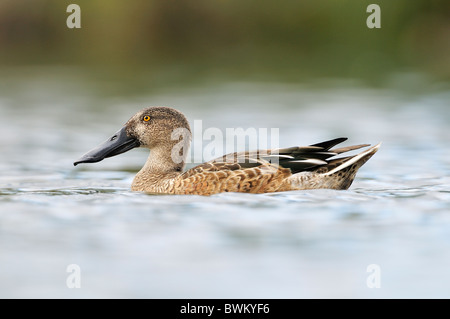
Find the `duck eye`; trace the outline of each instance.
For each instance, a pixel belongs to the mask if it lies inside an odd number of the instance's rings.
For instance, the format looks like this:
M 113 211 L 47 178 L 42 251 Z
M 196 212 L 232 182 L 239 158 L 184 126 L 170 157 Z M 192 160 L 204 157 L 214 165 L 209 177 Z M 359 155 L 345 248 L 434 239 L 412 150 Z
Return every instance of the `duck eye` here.
M 147 115 L 143 117 L 143 120 L 147 122 L 150 120 L 150 116 Z

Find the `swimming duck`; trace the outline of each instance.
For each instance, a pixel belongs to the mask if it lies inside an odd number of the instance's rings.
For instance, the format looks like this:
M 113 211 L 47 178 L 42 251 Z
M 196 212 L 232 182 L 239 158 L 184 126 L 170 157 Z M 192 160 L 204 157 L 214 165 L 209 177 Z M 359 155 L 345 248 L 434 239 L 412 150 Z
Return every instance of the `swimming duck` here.
M 131 190 L 152 193 L 209 195 L 224 192 L 262 193 L 325 188 L 334 189 L 348 189 L 352 183 L 359 168 L 378 151 L 380 143 L 356 155 L 336 158 L 336 155 L 369 146 L 365 144 L 336 148 L 332 148 L 348 138 L 339 138 L 307 146 L 300 146 L 268 150 L 261 150 L 229 154 L 184 171 L 188 148 L 191 139 L 189 122 L 181 112 L 169 107 L 149 107 L 140 111 L 128 120 L 122 128 L 106 141 L 81 157 L 74 164 L 98 162 L 106 158 L 118 155 L 137 147 L 150 148 L 150 154 L 145 164 L 135 177 L 131 186 Z M 176 129 L 189 133 L 173 136 Z

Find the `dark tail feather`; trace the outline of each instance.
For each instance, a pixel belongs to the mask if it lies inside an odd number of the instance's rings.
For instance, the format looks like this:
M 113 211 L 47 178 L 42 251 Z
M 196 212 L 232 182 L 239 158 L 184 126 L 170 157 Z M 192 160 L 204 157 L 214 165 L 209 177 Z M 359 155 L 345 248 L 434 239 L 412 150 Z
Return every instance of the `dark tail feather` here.
M 343 137 L 339 138 L 319 143 L 313 145 L 309 145 L 311 146 L 323 148 L 324 150 L 328 150 L 332 147 L 343 142 L 347 140 L 349 138 Z

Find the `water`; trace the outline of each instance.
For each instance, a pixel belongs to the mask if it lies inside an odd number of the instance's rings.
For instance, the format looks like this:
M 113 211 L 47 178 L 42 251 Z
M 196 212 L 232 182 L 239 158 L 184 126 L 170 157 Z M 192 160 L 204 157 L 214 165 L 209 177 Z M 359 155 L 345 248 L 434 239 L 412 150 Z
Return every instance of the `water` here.
M 450 215 L 449 89 L 444 85 L 429 85 L 427 89 L 406 91 L 395 81 L 389 89 L 370 89 L 354 83 L 335 83 L 319 87 L 277 83 L 226 83 L 159 89 L 147 94 L 124 94 L 98 90 L 99 86 L 82 77 L 42 76 L 38 72 L 0 80 L 0 145 L 2 152 L 0 163 L 0 297 L 129 298 L 448 298 L 450 281 Z M 190 120 L 203 119 L 203 128 L 260 127 L 280 129 L 280 146 L 305 145 L 340 136 L 349 136 L 348 144 L 384 142 L 381 149 L 360 171 L 353 185 L 348 191 L 320 190 L 255 195 L 249 194 L 222 194 L 211 196 L 158 196 L 131 192 L 129 188 L 134 175 L 146 160 L 146 150 L 135 150 L 96 164 L 73 167 L 72 162 L 115 132 L 136 111 L 148 105 L 166 105 L 181 109 Z M 81 288 L 68 288 L 66 281 L 71 274 L 65 270 L 72 264 L 79 265 L 81 272 Z M 380 288 L 369 288 L 367 282 L 375 273 L 366 271 L 371 264 L 379 267 Z

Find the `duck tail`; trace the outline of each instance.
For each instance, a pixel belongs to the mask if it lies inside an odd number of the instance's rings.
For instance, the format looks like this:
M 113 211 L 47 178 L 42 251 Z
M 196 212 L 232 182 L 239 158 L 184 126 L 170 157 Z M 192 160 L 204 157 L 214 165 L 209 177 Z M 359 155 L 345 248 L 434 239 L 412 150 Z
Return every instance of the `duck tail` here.
M 359 168 L 367 162 L 378 150 L 382 143 L 378 143 L 378 144 L 354 156 L 336 159 L 329 162 L 329 166 L 330 170 L 321 174 L 325 182 L 326 179 L 329 188 L 338 189 L 348 189 L 352 183 Z

